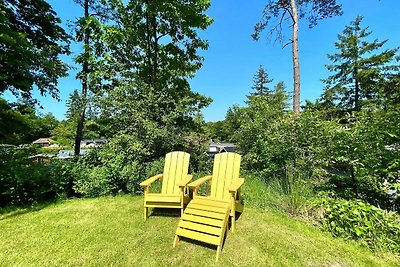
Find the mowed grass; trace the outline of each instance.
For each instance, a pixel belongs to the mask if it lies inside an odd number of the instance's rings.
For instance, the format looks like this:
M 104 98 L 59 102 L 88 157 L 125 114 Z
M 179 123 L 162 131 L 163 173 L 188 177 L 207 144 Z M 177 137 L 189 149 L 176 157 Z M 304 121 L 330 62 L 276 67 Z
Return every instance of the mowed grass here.
M 215 264 L 215 251 L 214 247 L 182 240 L 176 248 L 172 247 L 175 231 L 179 218 L 179 213 L 154 214 L 145 222 L 143 218 L 143 198 L 139 196 L 120 196 L 103 198 L 71 200 L 27 212 L 12 212 L 0 214 L 0 266 L 7 266 L 336 266 L 400 266 L 400 259 L 392 254 L 375 254 L 355 243 L 333 238 L 306 223 L 269 211 L 264 212 L 248 207 L 238 220 L 236 233 L 228 233 L 219 262 Z

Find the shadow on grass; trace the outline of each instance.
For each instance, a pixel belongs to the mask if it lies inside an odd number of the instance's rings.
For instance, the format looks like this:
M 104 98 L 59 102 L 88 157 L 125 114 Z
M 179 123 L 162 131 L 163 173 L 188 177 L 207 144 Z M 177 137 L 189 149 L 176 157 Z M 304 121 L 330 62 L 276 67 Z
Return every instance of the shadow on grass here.
M 166 208 L 153 208 L 151 212 L 150 216 L 167 217 L 180 217 L 181 215 L 181 211 L 180 209 Z
M 240 212 L 235 212 L 235 218 L 236 224 L 238 223 L 237 222 L 241 216 L 243 214 Z M 230 232 L 231 228 L 231 217 L 229 217 L 228 220 L 228 229 Z M 225 237 L 226 239 L 226 234 Z M 236 226 L 237 229 L 237 225 Z
M 46 203 L 38 203 L 28 206 L 13 207 L 9 207 L 1 208 L 0 211 L 0 221 L 13 218 L 22 215 L 33 212 L 36 212 L 41 210 L 55 203 L 56 202 L 48 202 Z
M 215 250 L 217 249 L 217 246 L 215 245 L 210 244 L 188 238 L 184 237 L 180 237 L 180 242 L 185 242 L 190 243 L 196 245 L 202 246 L 210 249 Z M 179 247 L 179 242 L 178 245 Z

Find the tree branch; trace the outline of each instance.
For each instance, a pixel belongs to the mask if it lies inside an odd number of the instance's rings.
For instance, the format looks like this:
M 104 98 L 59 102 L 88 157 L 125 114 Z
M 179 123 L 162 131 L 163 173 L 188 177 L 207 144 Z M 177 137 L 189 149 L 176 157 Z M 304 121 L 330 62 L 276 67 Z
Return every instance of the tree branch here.
M 286 7 L 282 6 L 282 8 L 286 10 L 286 13 L 287 11 L 292 19 L 294 25 L 295 21 L 295 20 L 291 11 L 291 10 Z
M 282 48 L 283 49 L 288 45 L 293 43 L 293 40 L 289 39 L 289 42 L 285 44 Z

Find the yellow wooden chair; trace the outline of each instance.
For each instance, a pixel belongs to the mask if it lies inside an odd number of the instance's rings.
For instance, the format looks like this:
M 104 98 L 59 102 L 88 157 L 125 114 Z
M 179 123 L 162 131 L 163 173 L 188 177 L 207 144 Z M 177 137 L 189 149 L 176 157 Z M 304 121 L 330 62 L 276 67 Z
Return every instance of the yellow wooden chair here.
M 229 216 L 231 219 L 231 231 L 235 232 L 235 212 L 243 212 L 243 206 L 240 196 L 240 187 L 244 184 L 244 179 L 239 177 L 241 155 L 229 152 L 215 155 L 212 175 L 201 178 L 187 185 L 193 189 L 193 199 L 186 208 L 181 218 L 177 228 L 173 246 L 175 247 L 181 237 L 185 237 L 218 246 L 217 251 L 216 259 L 217 261 L 221 252 L 225 234 L 228 229 Z M 202 196 L 198 195 L 199 186 L 205 182 L 211 180 L 211 192 L 209 196 Z
M 188 170 L 190 154 L 180 151 L 174 151 L 166 154 L 163 174 L 155 175 L 139 184 L 144 188 L 144 219 L 147 220 L 148 216 L 148 208 L 152 207 L 171 208 L 181 208 L 181 214 L 183 214 L 184 205 L 188 204 L 189 199 L 186 188 L 187 184 L 191 181 L 193 175 L 188 175 Z M 149 190 L 150 185 L 158 179 L 162 179 L 162 186 L 161 193 L 150 193 Z

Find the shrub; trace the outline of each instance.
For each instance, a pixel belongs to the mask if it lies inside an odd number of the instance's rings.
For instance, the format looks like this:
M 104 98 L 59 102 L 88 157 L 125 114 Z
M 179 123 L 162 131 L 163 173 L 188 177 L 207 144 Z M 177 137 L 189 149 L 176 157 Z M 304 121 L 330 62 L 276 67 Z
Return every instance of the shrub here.
M 400 216 L 396 213 L 383 210 L 360 200 L 349 200 L 324 198 L 317 201 L 315 207 L 319 212 L 317 219 L 320 223 L 322 228 L 330 232 L 335 236 L 360 241 L 365 245 L 374 250 L 388 250 L 396 252 L 400 252 Z
M 73 188 L 80 196 L 87 197 L 93 197 L 117 194 L 121 192 L 136 194 L 140 193 L 142 190 L 138 183 L 162 171 L 164 166 L 164 159 L 154 160 L 147 162 L 147 153 L 135 139 L 126 135 L 122 135 L 115 138 L 106 146 L 100 149 L 91 150 L 89 154 L 84 157 L 80 157 L 74 164 L 73 170 L 74 182 Z
M 28 205 L 35 202 L 50 201 L 62 197 L 68 196 L 71 192 L 70 176 L 65 175 L 66 168 L 56 160 L 44 164 L 31 161 L 27 157 L 38 153 L 37 149 L 33 147 L 15 148 L 0 149 L 0 206 L 15 205 Z

